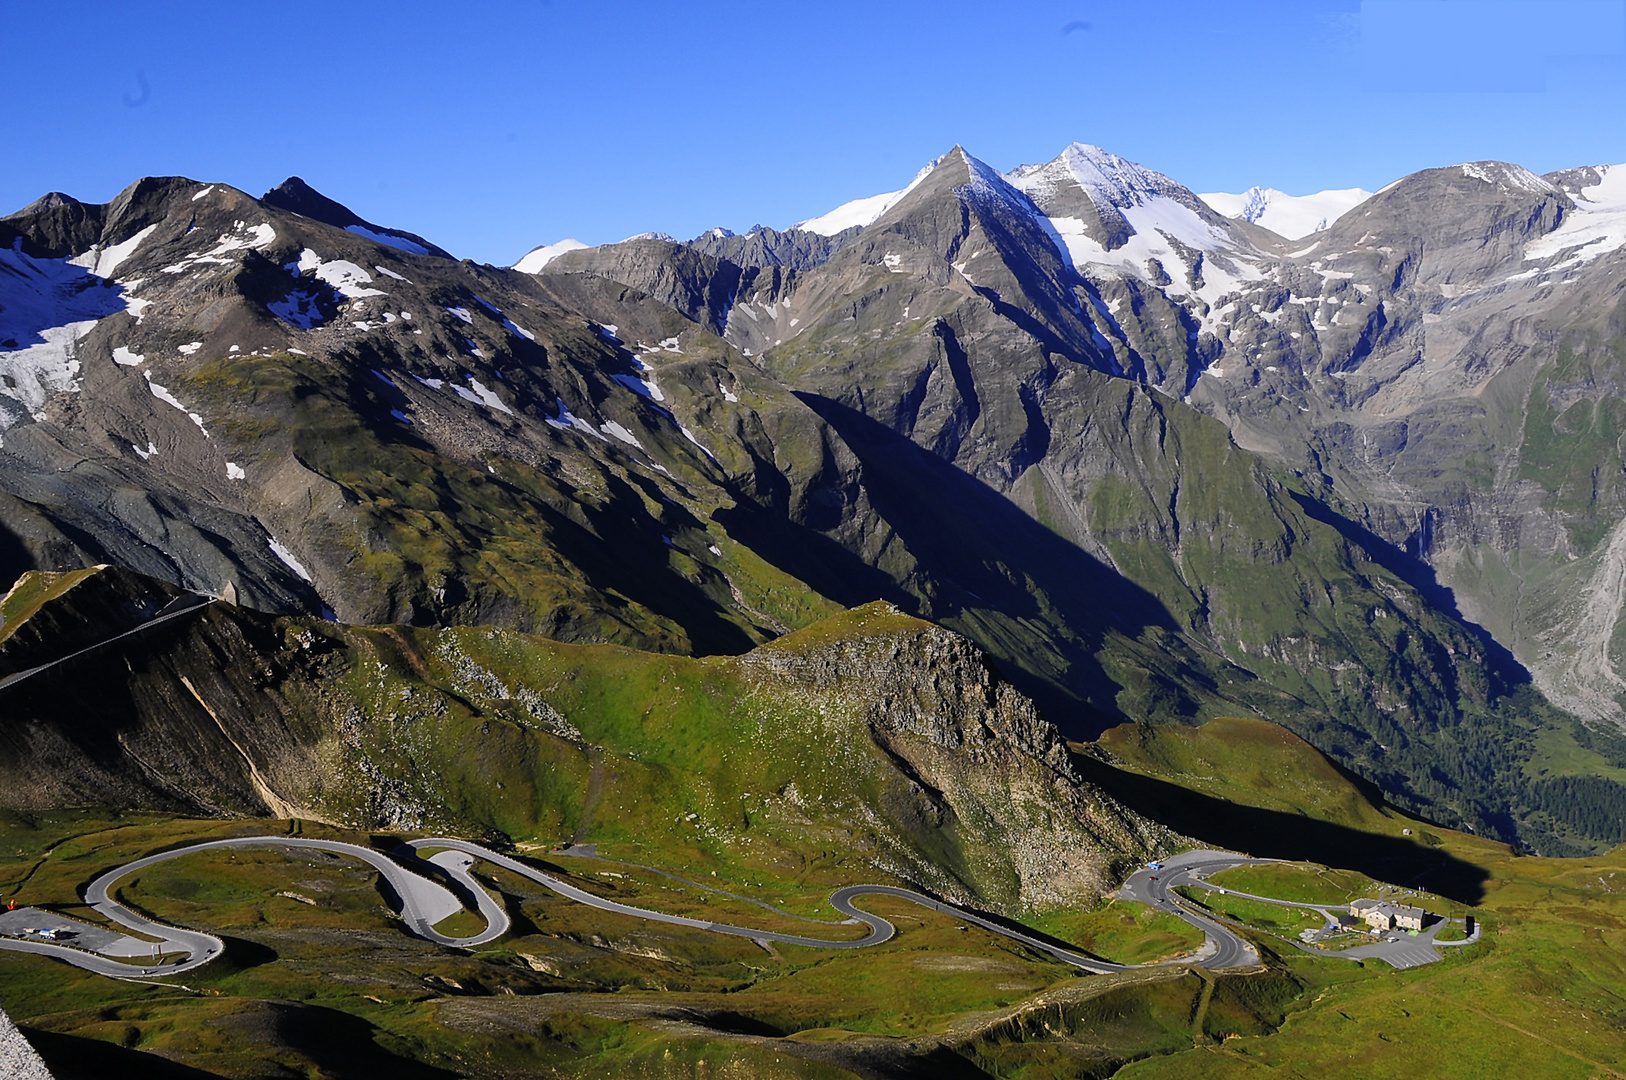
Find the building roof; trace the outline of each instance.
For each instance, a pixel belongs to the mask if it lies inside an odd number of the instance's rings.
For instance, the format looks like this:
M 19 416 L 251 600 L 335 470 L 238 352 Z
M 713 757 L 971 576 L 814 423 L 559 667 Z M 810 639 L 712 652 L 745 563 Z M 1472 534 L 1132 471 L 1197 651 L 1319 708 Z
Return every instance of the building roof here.
M 1406 917 L 1419 919 L 1427 916 L 1428 912 L 1420 908 L 1379 900 L 1362 898 L 1350 904 L 1350 912 L 1363 914 L 1371 911 L 1397 918 Z

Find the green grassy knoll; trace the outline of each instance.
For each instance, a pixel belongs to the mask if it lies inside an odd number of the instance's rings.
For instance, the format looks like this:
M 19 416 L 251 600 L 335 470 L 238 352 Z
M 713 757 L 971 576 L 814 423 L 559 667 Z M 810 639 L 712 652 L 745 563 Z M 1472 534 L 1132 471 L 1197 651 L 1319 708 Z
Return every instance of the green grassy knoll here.
M 1383 803 L 1381 791 L 1335 765 L 1311 745 L 1286 730 L 1259 720 L 1220 718 L 1196 728 L 1126 725 L 1109 731 L 1073 758 L 1081 773 L 1130 806 L 1208 844 L 1265 857 L 1316 862 L 1382 881 L 1416 885 L 1459 903 L 1473 904 L 1483 897 L 1489 873 L 1482 860 L 1508 852 L 1505 845 L 1471 838 L 1411 817 Z
M 24 574 L 0 600 L 0 641 L 3 641 L 44 604 L 63 595 L 81 581 L 97 572 L 96 567 L 66 572 L 43 572 Z
M 1175 890 L 1187 899 L 1218 914 L 1251 927 L 1281 936 L 1292 938 L 1305 929 L 1325 926 L 1325 920 L 1314 910 L 1269 904 L 1261 901 L 1188 886 Z
M 1413 822 L 1383 803 L 1380 791 L 1338 766 L 1295 734 L 1275 724 L 1248 718 L 1217 717 L 1198 727 L 1121 725 L 1104 733 L 1096 744 L 1113 759 L 1134 772 L 1177 779 L 1182 787 L 1207 793 L 1240 805 L 1303 815 L 1319 821 L 1374 833 L 1397 835 Z
M 1377 895 L 1378 884 L 1365 875 L 1350 871 L 1336 870 L 1308 863 L 1272 863 L 1240 867 L 1209 875 L 1204 880 L 1222 888 L 1293 902 L 1324 904 L 1335 907 L 1346 906 L 1355 899 Z
M 1116 963 L 1129 964 L 1151 963 L 1189 953 L 1201 946 L 1204 935 L 1189 924 L 1173 916 L 1136 902 L 1114 899 L 1101 908 L 1086 912 L 1055 912 L 1034 918 L 1029 925 L 1091 954 Z

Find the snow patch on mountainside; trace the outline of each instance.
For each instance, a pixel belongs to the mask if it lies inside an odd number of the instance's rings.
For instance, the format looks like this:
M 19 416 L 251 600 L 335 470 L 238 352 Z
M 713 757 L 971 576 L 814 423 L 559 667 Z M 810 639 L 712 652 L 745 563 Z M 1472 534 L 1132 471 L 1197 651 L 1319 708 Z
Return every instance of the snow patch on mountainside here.
M 359 224 L 345 227 L 348 232 L 402 251 L 417 255 L 431 255 L 430 251 L 422 245 L 404 237 L 381 232 Z
M 209 437 L 209 433 L 200 414 L 191 411 L 167 388 L 153 381 L 150 372 L 143 372 L 150 392 L 154 397 L 185 413 L 203 433 L 205 437 Z
M 316 269 L 316 277 L 344 296 L 354 299 L 386 295 L 382 290 L 364 287 L 373 281 L 372 276 L 359 265 L 343 260 L 322 261 Z
M 307 569 L 295 556 L 290 549 L 272 537 L 269 541 L 269 548 L 277 557 L 282 562 L 302 579 L 308 583 L 312 583 L 313 579 Z
M 1091 234 L 1091 222 L 1066 213 L 1042 218 L 1065 248 L 1065 254 L 1076 268 L 1099 267 L 1129 276 L 1160 281 L 1157 266 L 1173 281 L 1161 287 L 1172 297 L 1195 297 L 1210 305 L 1245 281 L 1256 280 L 1263 276 L 1251 260 L 1255 252 L 1203 217 L 1197 197 L 1167 177 L 1091 145 L 1074 143 L 1052 162 L 1015 169 L 1004 178 L 1040 207 L 1064 205 L 1071 185 L 1081 188 L 1103 222 L 1121 217 L 1128 234 L 1122 243 L 1109 247 L 1123 231 L 1106 243 Z
M 127 309 L 120 289 L 91 275 L 83 263 L 64 259 L 36 259 L 21 251 L 19 246 L 0 250 L 0 376 L 0 431 L 30 415 L 39 420 L 45 400 L 53 393 L 78 390 L 81 367 L 76 344 L 104 317 Z
M 514 415 L 512 409 L 491 390 L 472 375 L 466 375 L 469 385 L 468 389 L 454 384 L 449 387 L 459 396 L 468 401 L 511 416 Z
M 555 243 L 534 248 L 513 265 L 513 269 L 525 273 L 538 273 L 550 262 L 569 251 L 586 249 L 590 246 L 572 238 L 568 238 Z
M 1524 256 L 1526 261 L 1543 260 L 1571 250 L 1571 257 L 1548 271 L 1569 269 L 1626 246 L 1626 165 L 1594 167 L 1600 182 L 1581 189 L 1574 198 L 1576 209 L 1553 231 L 1526 246 Z
M 1536 194 L 1552 193 L 1557 190 L 1552 184 L 1521 166 L 1500 161 L 1480 161 L 1458 165 L 1465 177 L 1497 186 L 1505 191 L 1524 191 Z
M 1155 260 L 1172 280 L 1163 289 L 1174 297 L 1194 295 L 1210 305 L 1245 281 L 1260 280 L 1264 274 L 1249 262 L 1227 259 L 1235 270 L 1225 269 L 1206 255 L 1236 256 L 1235 246 L 1228 237 L 1176 200 L 1160 195 L 1139 204 L 1118 208 L 1134 232 L 1122 246 L 1110 250 L 1086 233 L 1086 224 L 1079 218 L 1054 218 L 1048 219 L 1065 243 L 1074 267 L 1099 266 L 1113 269 L 1130 276 L 1144 278 L 1150 273 L 1150 260 Z M 1178 245 L 1199 254 L 1201 286 L 1193 288 L 1190 282 L 1195 268 Z
M 1255 187 L 1242 194 L 1220 193 L 1202 193 L 1197 196 L 1211 208 L 1224 216 L 1256 224 L 1288 239 L 1298 239 L 1326 229 L 1341 216 L 1370 198 L 1372 193 L 1360 188 L 1331 189 L 1304 196 L 1293 196 L 1276 189 Z
M 793 224 L 790 228 L 803 230 L 826 236 L 833 236 L 852 227 L 867 227 L 908 194 L 940 164 L 942 159 L 936 159 L 923 168 L 904 189 L 850 201 L 821 216 Z
M 70 265 L 83 267 L 97 277 L 110 278 L 120 264 L 126 260 L 158 226 L 153 223 L 120 243 L 106 246 L 94 245 L 86 252 L 67 260 Z

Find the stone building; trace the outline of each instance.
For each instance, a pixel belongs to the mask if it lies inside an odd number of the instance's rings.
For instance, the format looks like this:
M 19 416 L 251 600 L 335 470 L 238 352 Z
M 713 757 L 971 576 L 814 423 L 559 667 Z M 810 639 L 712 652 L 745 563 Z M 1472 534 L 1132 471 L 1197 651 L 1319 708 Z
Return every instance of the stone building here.
M 1359 899 L 1351 904 L 1349 910 L 1350 915 L 1365 922 L 1372 930 L 1381 932 L 1393 929 L 1421 930 L 1430 917 L 1429 913 L 1420 908 L 1374 899 Z

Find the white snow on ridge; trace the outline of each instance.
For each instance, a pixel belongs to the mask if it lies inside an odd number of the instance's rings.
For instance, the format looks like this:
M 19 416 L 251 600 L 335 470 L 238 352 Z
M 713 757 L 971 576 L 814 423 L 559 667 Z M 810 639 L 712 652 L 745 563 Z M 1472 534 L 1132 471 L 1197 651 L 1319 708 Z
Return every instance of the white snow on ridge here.
M 144 355 L 133 352 L 126 346 L 118 346 L 113 350 L 112 358 L 116 364 L 123 366 L 140 366 L 144 361 Z
M 1035 217 L 1041 225 L 1047 224 L 1074 267 L 1097 266 L 1142 279 L 1150 274 L 1149 260 L 1156 259 L 1173 282 L 1165 288 L 1172 297 L 1193 296 L 1210 305 L 1245 281 L 1263 277 L 1252 260 L 1253 252 L 1207 221 L 1185 201 L 1190 195 L 1169 178 L 1093 146 L 1075 142 L 1055 162 L 1020 167 L 1003 178 L 1039 205 L 1045 205 L 1058 188 L 1070 181 L 1077 184 L 1096 207 L 1115 209 L 1133 230 L 1126 243 L 1110 250 L 1089 235 L 1084 219 L 1073 217 Z M 1213 258 L 1202 258 L 1202 287 L 1193 290 L 1189 282 L 1192 269 L 1173 242 Z M 1229 271 L 1217 264 L 1221 258 L 1235 268 Z
M 1288 239 L 1300 239 L 1327 228 L 1341 216 L 1370 198 L 1372 193 L 1360 188 L 1331 189 L 1304 196 L 1292 196 L 1276 189 L 1255 187 L 1242 194 L 1220 193 L 1202 193 L 1197 196 L 1211 208 L 1224 216 L 1256 224 Z
M 572 238 L 568 238 L 555 243 L 534 248 L 512 266 L 515 270 L 526 273 L 538 273 L 551 261 L 569 251 L 586 249 L 590 246 Z
M 563 401 L 561 397 L 555 399 L 559 414 L 557 418 L 544 416 L 545 422 L 551 427 L 561 430 L 576 430 L 605 442 L 609 441 L 601 433 L 585 420 L 572 414 Z
M 1019 167 L 1004 177 L 1014 186 L 1032 196 L 1036 202 L 1042 203 L 1056 184 L 1068 178 L 1078 184 L 1096 205 L 1108 204 L 1120 207 L 1165 196 L 1180 187 L 1168 177 L 1090 144 L 1074 143 L 1065 149 L 1055 162 Z
M 469 389 L 453 384 L 450 388 L 460 397 L 493 410 L 512 416 L 514 412 L 494 392 L 469 374 L 468 379 Z
M 345 260 L 322 261 L 316 269 L 316 277 L 329 285 L 342 295 L 354 299 L 386 295 L 382 290 L 363 287 L 372 282 L 373 277 L 361 267 Z
M 313 583 L 313 579 L 308 571 L 289 549 L 272 537 L 269 541 L 269 548 L 284 564 L 301 578 L 308 583 Z
M 631 376 L 619 374 L 612 374 L 611 378 L 639 395 L 656 402 L 665 402 L 665 396 L 652 376 L 647 377 Z M 649 368 L 640 363 L 641 370 L 648 372 Z
M 68 264 L 85 268 L 93 275 L 104 278 L 111 277 L 116 270 L 157 227 L 154 223 L 139 231 L 120 243 L 106 246 L 94 245 L 86 252 L 67 260 Z
M 1465 177 L 1495 185 L 1505 190 L 1518 189 L 1538 194 L 1549 193 L 1557 190 L 1552 184 L 1519 165 L 1495 161 L 1480 161 L 1469 163 L 1464 163 L 1459 166 Z
M 602 430 L 620 441 L 637 448 L 643 450 L 641 442 L 626 428 L 617 422 L 612 420 L 602 425 Z
M 200 264 L 226 265 L 233 261 L 223 257 L 235 251 L 265 248 L 277 238 L 274 228 L 266 222 L 251 227 L 239 219 L 234 223 L 231 231 L 220 235 L 217 245 L 208 251 L 187 256 L 175 263 L 163 268 L 163 273 L 178 274 Z M 238 236 L 232 234 L 239 232 L 244 235 Z
M 813 232 L 825 236 L 832 236 L 855 226 L 867 227 L 903 198 L 940 164 L 941 159 L 936 159 L 923 168 L 905 188 L 896 191 L 850 201 L 820 216 L 793 224 L 790 228 Z
M 381 244 L 416 255 L 431 255 L 430 251 L 421 245 L 404 237 L 383 233 L 362 225 L 346 226 L 346 231 Z
M 1066 245 L 1068 255 L 1076 268 L 1091 265 L 1111 267 L 1131 276 L 1144 277 L 1148 271 L 1148 260 L 1156 259 L 1173 280 L 1165 289 L 1172 297 L 1192 294 L 1187 278 L 1190 267 L 1170 239 L 1201 252 L 1229 254 L 1235 251 L 1230 239 L 1176 200 L 1158 195 L 1141 204 L 1118 208 L 1134 231 L 1125 244 L 1110 251 L 1086 233 L 1083 220 L 1076 218 L 1056 218 L 1048 219 Z M 1211 305 L 1245 280 L 1256 280 L 1264 275 L 1250 262 L 1239 259 L 1233 263 L 1239 270 L 1234 274 L 1219 267 L 1214 260 L 1205 258 L 1202 265 L 1203 285 L 1194 294 Z
M 1575 248 L 1572 257 L 1548 270 L 1570 269 L 1626 246 L 1626 165 L 1596 166 L 1600 182 L 1580 190 L 1575 197 L 1576 208 L 1558 228 L 1526 246 L 1524 256 L 1525 261 L 1543 260 Z

